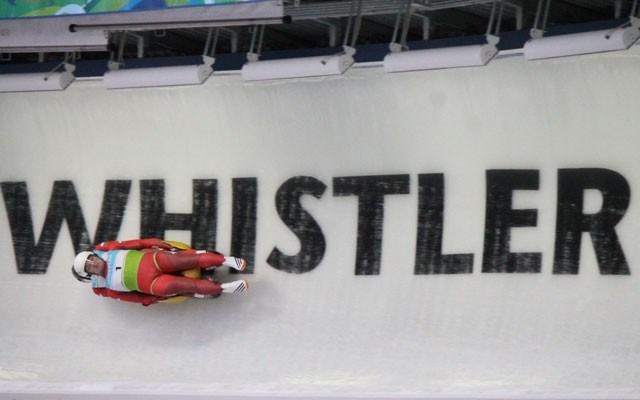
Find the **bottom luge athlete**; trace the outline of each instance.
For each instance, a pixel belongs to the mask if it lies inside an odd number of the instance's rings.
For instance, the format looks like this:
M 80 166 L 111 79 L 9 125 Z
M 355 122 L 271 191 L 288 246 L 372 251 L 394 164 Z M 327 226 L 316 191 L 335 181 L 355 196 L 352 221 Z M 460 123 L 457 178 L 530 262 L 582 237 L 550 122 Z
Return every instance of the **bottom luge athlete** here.
M 125 301 L 139 303 L 146 306 L 167 300 L 177 296 L 182 296 L 205 299 L 218 297 L 222 293 L 237 293 L 245 291 L 248 287 L 246 279 L 227 283 L 221 283 L 207 278 L 194 278 L 181 275 L 186 270 L 210 270 L 222 266 L 230 267 L 238 271 L 244 271 L 247 261 L 236 257 L 226 257 L 219 253 L 200 250 L 176 248 L 172 242 L 154 238 L 104 242 L 95 246 L 94 251 L 83 251 L 76 255 L 72 269 L 74 276 L 80 281 L 91 282 L 94 292 L 99 295 Z

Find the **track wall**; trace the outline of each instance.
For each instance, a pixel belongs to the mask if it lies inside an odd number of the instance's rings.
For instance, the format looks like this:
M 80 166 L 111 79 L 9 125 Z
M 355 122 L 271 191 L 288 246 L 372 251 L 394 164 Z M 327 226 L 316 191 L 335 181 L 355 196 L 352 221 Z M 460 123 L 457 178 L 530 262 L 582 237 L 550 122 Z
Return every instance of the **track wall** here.
M 636 194 L 640 187 L 638 119 L 640 48 L 624 52 L 533 62 L 519 56 L 501 57 L 485 67 L 385 75 L 379 67 L 355 68 L 339 77 L 247 84 L 237 75 L 213 76 L 200 87 L 106 91 L 99 81 L 76 82 L 61 93 L 0 94 L 0 179 L 3 195 L 0 213 L 0 393 L 290 395 L 466 397 L 617 398 L 640 396 L 640 311 L 640 205 Z M 146 307 L 99 298 L 72 277 L 69 270 L 75 252 L 99 240 L 160 236 L 249 258 L 250 292 L 210 300 Z M 236 280 L 237 275 L 219 271 L 220 280 Z

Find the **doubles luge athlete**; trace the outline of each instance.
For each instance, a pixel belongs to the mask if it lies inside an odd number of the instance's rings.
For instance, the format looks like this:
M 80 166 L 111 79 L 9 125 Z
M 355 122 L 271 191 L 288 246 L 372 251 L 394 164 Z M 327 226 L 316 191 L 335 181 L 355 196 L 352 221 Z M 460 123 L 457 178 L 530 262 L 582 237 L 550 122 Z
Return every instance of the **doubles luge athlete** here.
M 236 257 L 226 257 L 219 253 L 200 250 L 176 248 L 175 243 L 154 238 L 104 242 L 95 246 L 93 251 L 83 251 L 76 255 L 72 268 L 73 275 L 82 282 L 91 282 L 95 294 L 124 301 L 140 303 L 146 306 L 167 300 L 179 296 L 208 299 L 217 297 L 222 293 L 237 293 L 245 291 L 249 286 L 246 280 L 223 283 L 200 277 L 199 271 L 226 266 L 242 272 L 246 266 L 246 261 Z M 198 272 L 196 278 L 182 275 L 183 271 L 195 270 Z

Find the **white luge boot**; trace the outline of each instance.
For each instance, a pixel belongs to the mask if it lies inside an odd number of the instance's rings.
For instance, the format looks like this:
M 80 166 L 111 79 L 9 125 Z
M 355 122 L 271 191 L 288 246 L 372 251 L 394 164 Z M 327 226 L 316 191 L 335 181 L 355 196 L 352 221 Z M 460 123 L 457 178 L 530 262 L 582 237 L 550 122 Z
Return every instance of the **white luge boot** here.
M 246 262 L 244 259 L 236 257 L 225 257 L 225 258 L 224 262 L 220 265 L 233 268 L 239 271 L 243 271 L 246 267 Z
M 223 293 L 239 293 L 243 292 L 248 289 L 249 286 L 247 281 L 245 280 L 240 280 L 236 281 L 222 284 L 221 286 L 223 290 Z

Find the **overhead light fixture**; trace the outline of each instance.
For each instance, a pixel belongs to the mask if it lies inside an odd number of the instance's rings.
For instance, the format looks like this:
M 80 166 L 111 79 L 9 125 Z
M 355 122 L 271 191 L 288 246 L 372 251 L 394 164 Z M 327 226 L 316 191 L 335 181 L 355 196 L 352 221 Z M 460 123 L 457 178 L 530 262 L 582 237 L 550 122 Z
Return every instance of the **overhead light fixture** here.
M 6 74 L 0 74 L 0 92 L 20 92 L 43 91 L 58 91 L 66 89 L 75 79 L 73 72 L 75 69 L 75 65 L 64 62 L 57 66 L 53 71 L 46 73 L 28 73 Z M 64 66 L 64 71 L 55 72 L 60 66 Z
M 471 45 L 419 50 L 408 50 L 406 43 L 407 34 L 409 30 L 411 17 L 411 1 L 409 0 L 399 11 L 390 48 L 391 52 L 384 57 L 383 64 L 384 72 L 399 72 L 480 66 L 485 65 L 499 53 L 496 45 L 500 42 L 499 33 L 504 5 L 501 0 L 493 0 L 492 8 L 485 36 L 486 44 Z M 396 43 L 400 19 L 404 12 L 404 22 L 400 42 Z
M 486 65 L 489 61 L 495 57 L 498 52 L 497 45 L 499 41 L 499 37 L 491 35 L 486 35 L 487 40 L 486 44 L 420 50 L 398 51 L 393 51 L 385 56 L 383 63 L 383 68 L 385 72 L 398 72 L 462 67 L 479 66 Z
M 247 56 L 248 62 L 241 68 L 241 75 L 245 81 L 255 81 L 294 78 L 300 78 L 341 75 L 354 64 L 355 46 L 362 20 L 362 11 L 364 0 L 351 0 L 351 11 L 344 36 L 343 52 L 332 55 L 260 61 L 259 56 L 264 36 L 265 26 L 254 27 L 250 48 Z M 356 19 L 352 33 L 351 28 L 356 1 L 358 2 Z M 351 36 L 351 44 L 346 43 Z M 257 51 L 253 50 L 257 41 Z
M 245 81 L 253 81 L 277 79 L 296 78 L 320 76 L 340 75 L 353 65 L 354 61 L 355 48 L 348 46 L 343 46 L 344 52 L 333 55 L 274 60 L 258 61 L 254 54 L 250 54 L 248 63 L 243 66 L 241 72 L 242 76 Z
M 203 64 L 197 65 L 173 66 L 146 68 L 119 69 L 120 64 L 115 62 L 110 62 L 110 70 L 105 73 L 103 77 L 103 83 L 107 89 L 139 88 L 148 87 L 176 86 L 181 85 L 197 85 L 201 84 L 212 74 L 213 70 L 214 58 L 206 56 L 202 56 Z
M 533 38 L 526 42 L 523 49 L 525 58 L 531 60 L 551 58 L 584 54 L 612 51 L 627 49 L 640 38 L 640 19 L 635 17 L 630 17 L 629 21 L 620 27 L 610 30 L 604 30 L 571 34 L 546 37 Z

